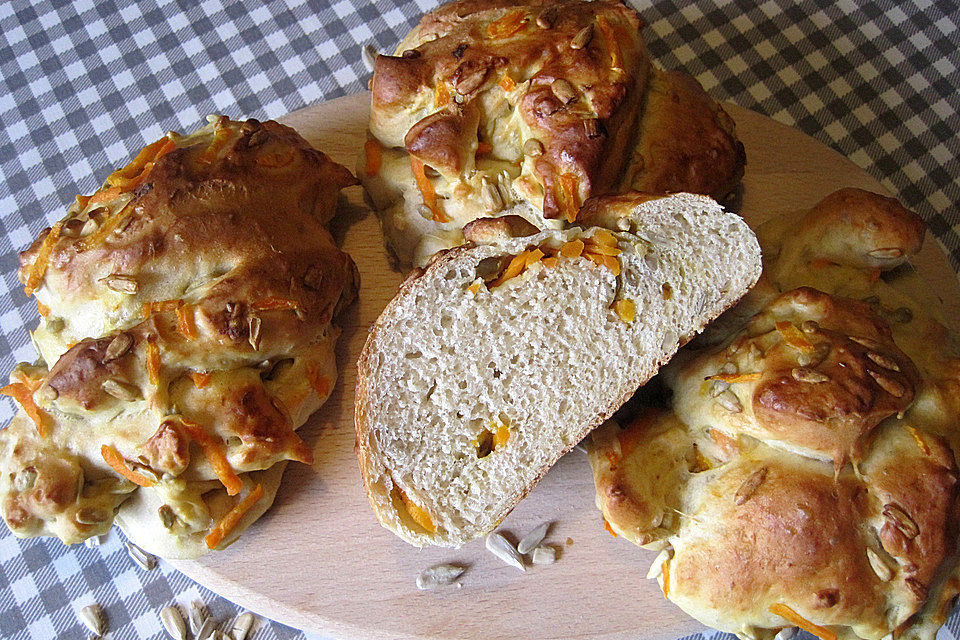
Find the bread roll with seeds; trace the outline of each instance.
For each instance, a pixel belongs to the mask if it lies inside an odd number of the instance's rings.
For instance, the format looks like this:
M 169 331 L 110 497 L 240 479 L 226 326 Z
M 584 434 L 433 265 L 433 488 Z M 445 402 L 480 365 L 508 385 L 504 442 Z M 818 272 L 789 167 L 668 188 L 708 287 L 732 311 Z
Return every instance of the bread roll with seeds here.
M 312 451 L 295 432 L 328 396 L 336 378 L 334 347 L 339 330 L 331 323 L 338 311 L 356 297 L 358 278 L 352 259 L 337 248 L 327 228 L 340 189 L 356 182 L 349 172 L 312 147 L 291 129 L 274 122 L 236 122 L 213 116 L 210 125 L 186 137 L 172 134 L 145 148 L 129 165 L 111 174 L 93 196 L 79 196 L 65 218 L 44 232 L 21 257 L 20 279 L 37 299 L 42 319 L 33 337 L 42 359 L 39 365 L 18 365 L 4 391 L 22 406 L 9 427 L 0 432 L 0 511 L 16 536 L 55 535 L 70 544 L 107 531 L 115 517 L 138 545 L 167 557 L 191 557 L 225 545 L 270 505 L 285 460 L 312 461 Z
M 618 207 L 630 230 L 587 227 L 512 237 L 516 227 L 493 220 L 486 231 L 477 228 L 487 221 L 475 221 L 467 232 L 489 243 L 465 245 L 438 255 L 426 269 L 409 277 L 373 327 L 359 359 L 356 403 L 357 451 L 370 502 L 381 524 L 414 545 L 457 546 L 493 530 L 557 459 L 608 417 L 691 337 L 747 291 L 759 275 L 760 257 L 756 240 L 743 221 L 704 196 L 683 194 L 655 199 L 622 197 L 588 203 L 587 208 Z
M 540 228 L 560 229 L 575 221 L 582 204 L 592 196 L 634 189 L 658 193 L 693 192 L 725 199 L 743 175 L 743 148 L 736 138 L 732 121 L 692 78 L 652 68 L 640 35 L 640 21 L 633 9 L 614 1 L 516 2 L 461 0 L 429 12 L 398 46 L 394 56 L 378 55 L 374 67 L 370 129 L 359 171 L 367 193 L 381 219 L 386 240 L 403 266 L 422 266 L 435 251 L 462 243 L 461 227 L 473 219 L 501 215 L 520 215 Z
M 908 297 L 915 290 L 924 301 L 923 283 L 911 273 L 887 281 L 876 277 L 876 268 L 891 269 L 918 250 L 924 232 L 916 216 L 888 198 L 847 188 L 826 198 L 809 212 L 760 232 L 767 290 L 787 282 L 805 285 L 770 297 L 769 291 L 745 303 L 761 310 L 744 325 L 724 324 L 734 332 L 719 344 L 679 356 L 666 367 L 663 378 L 673 395 L 668 407 L 649 407 L 625 430 L 611 423 L 594 432 L 588 447 L 597 490 L 597 504 L 612 529 L 634 543 L 663 551 L 663 567 L 653 571 L 668 598 L 705 624 L 746 638 L 771 639 L 783 625 L 800 626 L 821 637 L 879 639 L 892 633 L 932 640 L 960 589 L 957 555 L 958 497 L 957 468 L 960 367 L 956 340 L 938 321 L 934 304 Z M 879 263 L 870 254 L 879 245 L 903 249 L 903 254 Z M 829 230 L 829 246 L 817 245 L 824 224 Z M 836 295 L 856 291 L 863 301 Z

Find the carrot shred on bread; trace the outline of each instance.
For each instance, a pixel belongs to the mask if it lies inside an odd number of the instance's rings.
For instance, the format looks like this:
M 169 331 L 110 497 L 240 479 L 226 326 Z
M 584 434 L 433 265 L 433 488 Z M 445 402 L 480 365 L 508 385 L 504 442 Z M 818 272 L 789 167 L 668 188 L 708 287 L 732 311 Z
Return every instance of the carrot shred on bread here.
M 232 467 L 226 457 L 224 443 L 221 438 L 209 435 L 201 425 L 179 418 L 178 419 L 188 434 L 200 447 L 221 483 L 227 491 L 228 495 L 236 495 L 242 487 L 242 481 Z
M 251 492 L 245 496 L 224 516 L 220 519 L 205 538 L 206 547 L 212 549 L 219 545 L 225 538 L 239 523 L 242 518 L 264 495 L 264 491 L 261 484 L 257 484 Z
M 101 456 L 108 465 L 123 477 L 139 486 L 148 488 L 153 486 L 157 483 L 151 479 L 130 468 L 125 460 L 115 447 L 105 444 L 101 446 Z
M 34 389 L 22 382 L 14 382 L 0 388 L 0 394 L 14 398 L 21 406 L 34 423 L 40 436 L 45 438 L 47 435 L 48 417 L 45 412 L 38 407 L 33 398 Z
M 769 606 L 769 611 L 774 614 L 782 617 L 798 627 L 816 636 L 822 640 L 837 640 L 836 634 L 830 630 L 814 623 L 808 620 L 795 611 L 790 607 L 781 603 L 776 603 Z

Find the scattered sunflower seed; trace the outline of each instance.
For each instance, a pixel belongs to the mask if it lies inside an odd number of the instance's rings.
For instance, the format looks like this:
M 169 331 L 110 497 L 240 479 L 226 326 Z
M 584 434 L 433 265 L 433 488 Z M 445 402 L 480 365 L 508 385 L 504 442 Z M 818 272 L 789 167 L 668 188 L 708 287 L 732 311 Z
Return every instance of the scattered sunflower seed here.
M 106 379 L 102 384 L 103 390 L 109 395 L 120 400 L 127 401 L 134 401 L 140 399 L 142 396 L 139 389 L 136 386 L 113 379 Z
M 215 630 L 215 621 L 211 618 L 206 618 L 194 632 L 194 640 L 206 640 L 212 636 Z
M 517 545 L 517 551 L 521 554 L 525 554 L 529 553 L 539 546 L 545 537 L 550 525 L 550 522 L 545 522 L 535 528 L 524 536 Z
M 893 573 L 890 568 L 882 558 L 873 549 L 868 547 L 866 553 L 869 562 L 871 567 L 881 581 L 885 582 L 889 581 L 893 577 Z
M 879 259 L 897 259 L 903 257 L 903 249 L 896 247 L 890 247 L 888 248 L 879 248 L 868 252 L 868 256 Z
M 539 27 L 543 29 L 551 29 L 556 20 L 558 13 L 556 6 L 549 6 L 538 15 L 536 22 Z
M 362 47 L 361 53 L 361 57 L 364 65 L 369 72 L 373 72 L 376 58 L 379 55 L 376 49 L 370 44 L 367 44 Z
M 177 517 L 170 505 L 165 504 L 158 508 L 158 515 L 163 526 L 167 529 L 171 529 L 176 523 Z
M 796 367 L 791 370 L 791 374 L 794 379 L 800 382 L 811 383 L 816 384 L 830 381 L 830 377 L 814 369 L 806 367 Z
M 103 362 L 106 363 L 116 360 L 127 352 L 131 347 L 133 343 L 133 338 L 128 333 L 120 332 L 108 345 L 104 353 Z
M 102 636 L 106 630 L 105 622 L 102 614 L 102 610 L 100 606 L 96 604 L 92 604 L 85 607 L 81 610 L 79 615 L 80 619 L 86 628 L 96 637 Z
M 426 569 L 417 576 L 416 581 L 416 585 L 419 590 L 427 590 L 442 586 L 449 585 L 456 581 L 464 572 L 467 568 L 452 564 L 441 564 Z
M 235 620 L 232 625 L 229 635 L 233 640 L 245 640 L 254 622 L 254 614 L 250 612 L 243 612 Z
M 186 640 L 187 636 L 187 626 L 178 608 L 174 606 L 167 606 L 162 609 L 160 613 L 160 618 L 163 626 L 169 636 L 175 640 Z
M 187 612 L 187 616 L 191 632 L 197 637 L 201 629 L 207 620 L 212 620 L 204 603 L 199 600 L 193 600 Z
M 248 317 L 248 340 L 251 346 L 255 351 L 259 351 L 260 345 L 260 334 L 262 321 L 259 316 L 252 315 Z
M 110 516 L 104 510 L 90 507 L 86 507 L 78 510 L 75 514 L 74 518 L 77 523 L 82 524 L 93 525 L 100 524 L 107 520 Z
M 900 383 L 877 372 L 868 369 L 868 373 L 881 388 L 895 397 L 900 398 L 904 396 L 906 392 L 906 388 Z
M 743 409 L 741 404 L 738 398 L 731 390 L 727 389 L 718 395 L 715 400 L 723 408 L 733 413 L 740 413 Z
M 553 564 L 556 560 L 556 550 L 552 546 L 540 545 L 533 550 L 532 559 L 533 564 L 538 565 L 546 565 Z
M 112 274 L 100 280 L 102 281 L 108 288 L 119 293 L 134 294 L 138 291 L 138 285 L 137 281 L 134 277 L 120 274 Z
M 561 78 L 557 78 L 551 84 L 551 89 L 555 97 L 565 104 L 568 104 L 576 100 L 577 96 L 576 90 L 570 82 Z
M 900 372 L 900 368 L 898 364 L 894 359 L 882 354 L 873 352 L 868 352 L 867 357 L 875 363 L 885 368 L 896 372 Z
M 601 130 L 598 118 L 588 118 L 583 121 L 583 125 L 586 136 L 590 139 L 595 139 L 601 135 Z
M 710 393 L 712 397 L 716 397 L 726 391 L 730 389 L 730 383 L 726 381 L 722 380 L 713 380 L 710 389 Z
M 762 467 L 754 472 L 748 477 L 743 482 L 737 491 L 734 498 L 735 503 L 738 507 L 749 500 L 764 481 L 768 472 L 768 467 Z
M 576 50 L 582 49 L 588 45 L 593 36 L 593 25 L 591 23 L 579 31 L 573 38 L 570 43 L 570 47 Z
M 894 503 L 889 503 L 884 506 L 882 513 L 906 538 L 911 539 L 916 538 L 919 533 L 919 527 L 911 517 L 898 505 Z
M 669 549 L 663 549 L 653 561 L 646 575 L 646 579 L 654 579 L 660 576 L 662 572 L 662 568 L 665 562 L 669 559 L 670 555 Z
M 494 532 L 487 535 L 485 541 L 485 545 L 488 550 L 507 564 L 512 566 L 525 573 L 525 569 L 522 557 L 513 545 L 508 541 L 499 533 Z
M 19 472 L 16 476 L 14 482 L 14 487 L 16 491 L 22 493 L 30 490 L 34 487 L 38 474 L 35 468 L 31 467 L 27 467 Z
M 157 563 L 156 557 L 148 553 L 136 545 L 129 541 L 125 541 L 124 543 L 129 557 L 139 566 L 145 570 L 151 570 L 155 568 Z

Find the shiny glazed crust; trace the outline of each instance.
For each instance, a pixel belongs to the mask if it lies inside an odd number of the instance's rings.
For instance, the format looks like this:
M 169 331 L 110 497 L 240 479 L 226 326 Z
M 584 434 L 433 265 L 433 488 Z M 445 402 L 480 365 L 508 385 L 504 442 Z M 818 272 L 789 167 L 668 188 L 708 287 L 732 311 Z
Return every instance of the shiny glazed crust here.
M 168 556 L 192 556 L 207 551 L 203 538 L 220 517 L 255 487 L 243 477 L 289 459 L 309 463 L 313 453 L 295 432 L 328 396 L 337 376 L 333 348 L 339 330 L 330 323 L 339 310 L 355 298 L 359 279 L 352 259 L 337 248 L 324 224 L 332 217 L 339 189 L 356 182 L 349 172 L 312 148 L 294 130 L 274 122 L 233 122 L 222 116 L 189 137 L 173 134 L 144 149 L 129 166 L 111 174 L 95 195 L 79 197 L 64 219 L 43 233 L 21 256 L 20 279 L 37 298 L 42 320 L 33 337 L 43 364 L 17 366 L 8 389 L 23 409 L 1 436 L 3 474 L 0 483 L 3 516 L 14 533 L 21 536 L 56 535 L 69 544 L 108 530 L 118 507 L 130 533 Z M 273 498 L 279 473 L 263 483 L 264 496 L 246 513 L 262 512 Z M 124 503 L 138 487 L 153 495 Z M 229 532 L 232 538 L 253 520 L 248 516 Z M 131 506 L 144 501 L 154 505 L 151 511 Z
M 681 355 L 668 366 L 663 377 L 673 392 L 671 407 L 649 409 L 624 430 L 612 422 L 593 434 L 590 452 L 599 506 L 613 530 L 637 544 L 664 551 L 652 573 L 669 598 L 705 624 L 749 638 L 772 638 L 781 626 L 798 624 L 824 637 L 879 639 L 892 632 L 933 639 L 960 587 L 957 565 L 957 402 L 950 397 L 960 386 L 960 364 L 955 339 L 935 319 L 937 309 L 904 293 L 922 294 L 922 282 L 909 275 L 885 283 L 877 270 L 895 267 L 918 250 L 924 233 L 915 216 L 893 200 L 847 188 L 830 196 L 790 224 L 760 234 L 766 260 L 762 291 L 740 303 L 757 313 L 745 324 L 735 308 L 723 326 L 733 333 L 715 346 Z M 878 265 L 870 253 L 879 246 L 903 251 Z M 829 248 L 818 247 L 816 238 L 829 234 Z M 783 282 L 802 286 L 779 293 Z

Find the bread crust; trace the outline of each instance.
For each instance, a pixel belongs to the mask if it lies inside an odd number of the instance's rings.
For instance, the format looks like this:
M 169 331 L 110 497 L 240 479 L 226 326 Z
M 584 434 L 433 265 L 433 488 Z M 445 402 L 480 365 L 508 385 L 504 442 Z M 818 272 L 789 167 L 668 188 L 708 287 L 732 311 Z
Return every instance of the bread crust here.
M 357 296 L 358 272 L 351 258 L 337 248 L 325 225 L 333 215 L 339 190 L 357 180 L 289 128 L 274 122 L 235 122 L 216 116 L 207 127 L 185 137 L 173 133 L 143 150 L 129 165 L 111 174 L 95 195 L 79 197 L 64 219 L 43 233 L 21 256 L 20 276 L 44 316 L 33 335 L 44 364 L 17 367 L 10 388 L 23 408 L 10 427 L 0 432 L 0 444 L 9 448 L 0 482 L 4 518 L 17 536 L 54 535 L 74 543 L 108 529 L 118 508 L 127 529 L 164 539 L 156 545 L 176 558 L 206 552 L 202 539 L 238 499 L 233 496 L 253 488 L 243 478 L 288 460 L 311 463 L 312 450 L 295 432 L 328 396 L 336 379 L 334 316 Z M 84 488 L 79 497 L 59 490 L 57 504 L 35 505 L 36 489 L 20 476 L 63 488 L 65 478 Z M 279 467 L 262 497 L 218 547 L 224 546 L 269 506 L 279 478 Z M 52 463 L 39 474 L 35 462 L 38 447 Z M 227 489 L 216 506 L 210 484 Z M 155 494 L 125 504 L 135 492 Z M 153 504 L 152 513 L 134 504 Z M 38 424 L 24 417 L 32 411 Z

